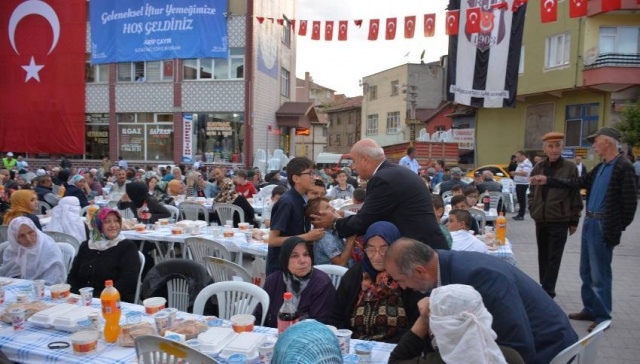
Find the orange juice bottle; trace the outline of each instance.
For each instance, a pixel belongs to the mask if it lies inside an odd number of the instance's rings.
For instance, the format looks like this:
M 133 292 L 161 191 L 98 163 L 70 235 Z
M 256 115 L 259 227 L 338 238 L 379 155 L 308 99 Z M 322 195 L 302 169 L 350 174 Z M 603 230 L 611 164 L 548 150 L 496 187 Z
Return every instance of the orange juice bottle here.
M 88 222 L 92 221 L 93 217 L 95 214 L 99 209 L 99 207 L 95 205 L 93 199 L 91 202 L 90 200 L 90 205 L 87 212 Z
M 496 239 L 500 241 L 500 245 L 505 245 L 506 243 L 506 238 L 507 222 L 503 212 L 501 212 L 496 220 L 496 224 L 495 228 L 496 234 Z
M 112 279 L 105 282 L 105 287 L 100 296 L 103 317 L 106 321 L 104 327 L 104 340 L 108 343 L 113 343 L 117 341 L 121 328 L 119 322 L 121 316 L 120 295 L 116 288 L 113 285 Z

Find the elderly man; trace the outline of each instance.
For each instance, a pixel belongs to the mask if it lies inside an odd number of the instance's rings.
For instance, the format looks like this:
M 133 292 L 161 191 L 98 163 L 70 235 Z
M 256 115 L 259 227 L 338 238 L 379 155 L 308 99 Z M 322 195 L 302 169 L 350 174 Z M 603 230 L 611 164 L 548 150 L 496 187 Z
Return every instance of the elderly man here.
M 407 168 L 408 168 L 414 172 L 414 173 L 419 174 L 419 172 L 421 168 L 417 160 L 416 159 L 416 151 L 415 147 L 409 147 L 408 146 L 407 151 L 405 156 L 401 158 L 398 164 Z
M 586 138 L 603 161 L 582 177 L 563 179 L 539 175 L 532 177 L 532 184 L 546 184 L 551 188 L 555 187 L 579 189 L 587 188 L 587 209 L 582 232 L 580 271 L 582 282 L 581 294 L 584 307 L 581 312 L 570 314 L 569 318 L 576 320 L 593 321 L 587 331 L 591 331 L 601 322 L 611 319 L 612 301 L 612 272 L 611 265 L 613 248 L 620 243 L 622 231 L 633 221 L 637 206 L 637 185 L 634 167 L 619 150 L 620 132 L 614 128 L 604 127 Z
M 35 178 L 34 180 L 35 184 L 34 191 L 37 193 L 39 200 L 48 203 L 52 207 L 56 207 L 61 198 L 60 196 L 53 193 L 53 185 L 52 178 L 47 175 L 43 175 Z
M 441 197 L 444 192 L 451 191 L 454 187 L 459 185 L 464 188 L 467 184 L 461 180 L 462 176 L 462 172 L 460 168 L 456 167 L 452 167 L 450 171 L 451 179 L 448 181 L 443 182 L 440 186 L 440 193 Z
M 539 274 L 541 287 L 553 298 L 556 296 L 555 289 L 565 244 L 567 239 L 567 234 L 572 235 L 576 231 L 583 206 L 582 200 L 578 189 L 568 191 L 535 185 L 531 189 L 528 202 L 529 212 L 536 225 L 536 235 L 538 250 Z M 564 145 L 564 134 L 557 132 L 550 132 L 543 136 L 543 150 L 547 157 L 533 168 L 531 176 L 542 175 L 551 177 L 568 179 L 577 177 L 577 170 L 573 162 L 564 159 L 561 155 Z
M 486 308 L 494 317 L 492 328 L 497 334 L 497 344 L 515 349 L 527 363 L 548 363 L 562 350 L 577 341 L 578 338 L 564 312 L 542 289 L 539 285 L 518 268 L 489 255 L 473 252 L 434 250 L 418 241 L 405 238 L 401 238 L 391 245 L 385 256 L 385 269 L 402 288 L 408 287 L 423 293 L 429 292 L 435 288 L 452 284 L 464 284 L 474 287 L 480 294 Z
M 312 222 L 314 227 L 331 228 L 339 233 L 340 237 L 348 237 L 354 235 L 363 235 L 371 224 L 378 221 L 388 221 L 396 225 L 403 235 L 417 239 L 435 248 L 442 249 L 448 249 L 448 244 L 438 225 L 429 192 L 426 186 L 419 176 L 410 170 L 385 160 L 384 150 L 372 139 L 362 139 L 352 146 L 350 154 L 354 162 L 352 166 L 358 172 L 360 177 L 367 180 L 366 199 L 360 210 L 355 215 L 341 218 L 324 210 L 317 215 L 312 215 Z
M 483 181 L 476 185 L 477 188 L 480 193 L 484 193 L 485 191 L 496 192 L 502 192 L 502 184 L 494 180 L 494 176 L 492 172 L 488 170 L 484 170 L 482 174 Z
M 516 159 L 518 164 L 516 170 L 512 174 L 514 182 L 516 186 L 516 193 L 519 209 L 518 214 L 512 218 L 515 220 L 524 220 L 524 216 L 526 211 L 526 205 L 527 201 L 526 192 L 529 187 L 529 177 L 533 167 L 531 163 L 524 153 L 524 151 L 518 151 L 516 154 Z
M 126 193 L 126 184 L 130 182 L 127 179 L 127 174 L 126 170 L 122 169 L 119 169 L 116 173 L 116 180 L 112 187 L 111 192 L 112 193 L 119 193 L 123 194 Z

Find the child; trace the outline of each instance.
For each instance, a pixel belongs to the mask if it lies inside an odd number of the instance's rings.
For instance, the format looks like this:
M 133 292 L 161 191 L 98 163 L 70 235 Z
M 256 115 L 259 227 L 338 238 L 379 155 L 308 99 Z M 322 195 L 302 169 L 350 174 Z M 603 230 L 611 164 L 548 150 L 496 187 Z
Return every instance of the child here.
M 463 185 L 457 185 L 453 187 L 451 191 L 452 193 L 451 197 L 446 198 L 444 201 L 445 205 L 450 204 L 451 204 L 451 201 L 454 196 L 464 195 L 463 190 Z
M 467 204 L 466 200 L 466 196 L 462 195 L 452 196 L 451 204 L 452 210 L 455 209 L 469 210 L 469 206 Z M 472 220 L 470 224 L 470 230 L 473 230 L 475 235 L 479 235 L 480 231 L 479 226 L 477 220 L 476 220 L 472 218 Z
M 437 194 L 432 194 L 432 203 L 434 208 L 437 221 L 440 228 L 445 237 L 449 247 L 450 249 L 452 245 L 452 238 L 450 233 L 444 223 L 441 223 L 442 217 L 444 213 L 444 202 L 441 196 Z
M 236 192 L 241 194 L 248 199 L 254 197 L 252 196 L 258 193 L 253 183 L 247 181 L 247 172 L 244 170 L 239 170 L 236 175 L 235 179 L 236 185 Z
M 313 249 L 314 265 L 329 264 L 333 264 L 343 266 L 350 266 L 349 262 L 355 241 L 355 236 L 349 237 L 346 242 L 338 236 L 334 230 L 326 229 L 324 237 L 317 241 L 313 245 Z M 335 209 L 329 204 L 329 200 L 325 197 L 319 197 L 309 201 L 305 213 L 307 217 L 316 214 L 320 211 L 328 211 L 335 214 Z
M 351 199 L 353 195 L 354 187 L 347 183 L 348 177 L 345 171 L 341 171 L 337 172 L 336 179 L 338 184 L 334 186 L 329 192 L 327 196 L 331 199 Z
M 474 207 L 478 203 L 479 193 L 477 188 L 473 185 L 469 185 L 465 187 L 464 186 L 463 193 L 466 198 L 467 205 L 470 207 Z
M 451 248 L 452 250 L 465 251 L 471 251 L 483 253 L 487 253 L 488 251 L 487 246 L 481 241 L 468 232 L 469 227 L 474 220 L 471 215 L 467 210 L 455 209 L 450 212 L 448 220 L 446 225 L 451 234 L 453 241 Z
M 365 199 L 366 194 L 366 190 L 362 188 L 356 188 L 353 193 L 352 200 L 353 204 L 363 204 Z
M 286 188 L 283 186 L 277 186 L 273 188 L 271 195 L 271 202 L 266 204 L 263 209 L 262 216 L 263 221 L 266 227 L 266 228 L 270 228 L 271 222 L 271 213 L 274 205 L 286 191 Z

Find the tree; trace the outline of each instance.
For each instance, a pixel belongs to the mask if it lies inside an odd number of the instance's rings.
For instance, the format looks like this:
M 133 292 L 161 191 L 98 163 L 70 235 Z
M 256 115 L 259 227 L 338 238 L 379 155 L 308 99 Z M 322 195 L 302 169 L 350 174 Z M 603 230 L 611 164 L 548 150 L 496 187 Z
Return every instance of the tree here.
M 635 104 L 627 104 L 622 113 L 622 120 L 614 125 L 615 127 L 622 132 L 622 141 L 629 144 L 631 147 L 640 146 L 640 99 L 638 99 Z

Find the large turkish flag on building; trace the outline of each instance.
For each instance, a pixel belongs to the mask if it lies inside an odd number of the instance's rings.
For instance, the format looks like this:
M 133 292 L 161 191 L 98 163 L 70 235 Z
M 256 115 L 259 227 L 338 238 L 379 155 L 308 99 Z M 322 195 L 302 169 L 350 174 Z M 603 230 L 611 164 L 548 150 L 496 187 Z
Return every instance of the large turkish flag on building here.
M 0 68 L 3 72 L 0 81 L 0 150 L 36 153 L 67 154 L 84 154 L 84 138 L 85 86 L 84 70 L 85 66 L 86 24 L 87 2 L 83 0 L 5 0 L 0 3 Z

